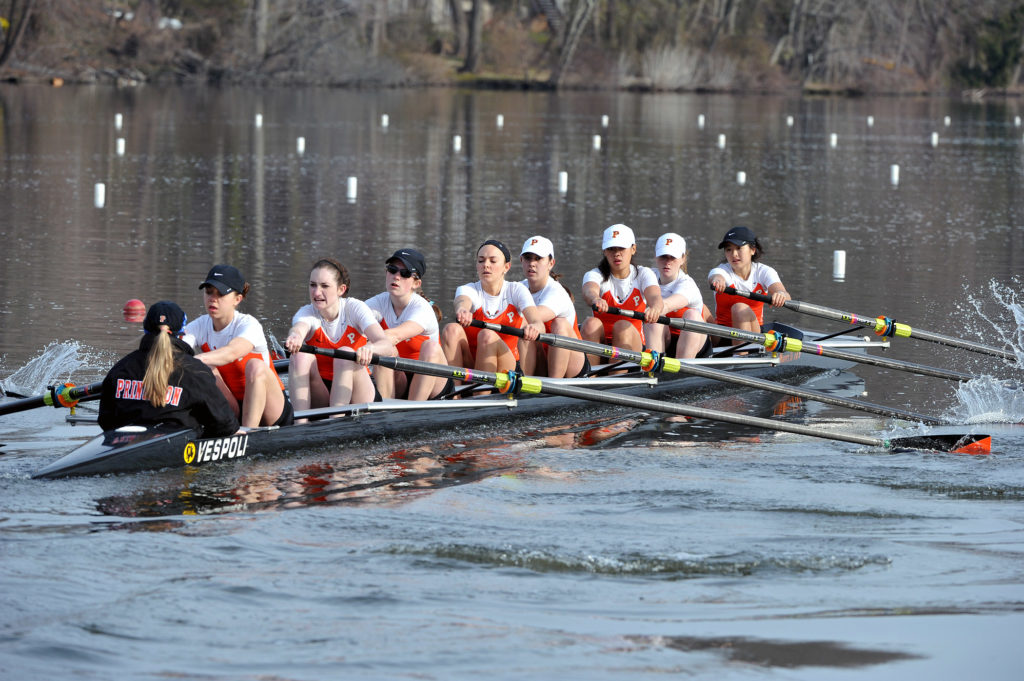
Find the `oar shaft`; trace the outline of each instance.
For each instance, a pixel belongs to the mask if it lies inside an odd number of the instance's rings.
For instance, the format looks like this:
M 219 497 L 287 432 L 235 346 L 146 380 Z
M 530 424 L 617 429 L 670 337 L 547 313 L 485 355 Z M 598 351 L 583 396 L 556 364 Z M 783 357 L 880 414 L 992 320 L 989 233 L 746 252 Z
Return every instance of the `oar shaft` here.
M 795 397 L 894 418 L 908 419 L 933 424 L 944 423 L 941 419 L 926 415 L 849 398 L 845 398 L 810 389 L 780 383 L 756 377 L 740 375 L 721 370 L 674 360 L 667 363 L 663 370 L 670 373 L 681 373 Z M 537 336 L 539 342 L 566 349 L 613 357 L 622 358 L 643 364 L 650 363 L 651 353 L 642 353 L 553 334 L 542 333 Z M 521 328 L 474 320 L 473 325 L 500 333 L 521 337 L 525 334 Z
M 43 395 L 20 399 L 9 403 L 0 405 L 0 415 L 5 415 L 44 406 L 60 407 L 69 405 L 74 402 L 95 400 L 100 398 L 100 393 L 102 389 L 102 381 L 85 386 L 53 387 Z
M 933 367 L 912 362 L 880 357 L 863 353 L 857 353 L 829 347 L 816 343 L 786 338 L 782 347 L 776 348 L 780 351 L 800 352 L 901 371 L 907 371 L 916 374 L 963 382 L 973 380 L 976 376 L 957 371 Z M 661 316 L 657 322 L 680 330 L 689 331 L 753 343 L 773 350 L 777 337 L 769 338 L 768 334 L 749 331 L 691 320 Z M 610 307 L 610 313 L 638 319 L 643 319 L 642 313 Z
M 1017 361 L 1016 355 L 1012 352 L 964 339 L 913 328 L 909 325 L 895 322 L 884 316 L 868 317 L 818 305 L 794 300 L 784 302 L 785 307 L 800 313 L 843 322 L 864 327 L 871 328 L 881 335 L 908 337 L 997 357 L 1012 361 Z M 771 303 L 771 297 L 757 293 L 740 292 L 730 287 L 726 289 L 726 293 L 745 297 L 755 301 Z
M 524 377 L 522 381 L 523 392 L 544 393 L 638 409 L 724 422 L 753 427 L 883 448 L 889 447 L 889 443 L 883 439 L 821 430 L 806 426 L 756 417 L 695 407 L 617 393 L 573 386 L 545 383 L 536 377 Z M 498 374 L 395 357 L 384 357 L 374 354 L 370 363 L 388 368 L 493 385 L 501 390 L 509 386 L 508 374 Z M 315 354 L 349 360 L 356 360 L 356 352 L 345 349 L 329 349 L 303 345 L 301 351 Z

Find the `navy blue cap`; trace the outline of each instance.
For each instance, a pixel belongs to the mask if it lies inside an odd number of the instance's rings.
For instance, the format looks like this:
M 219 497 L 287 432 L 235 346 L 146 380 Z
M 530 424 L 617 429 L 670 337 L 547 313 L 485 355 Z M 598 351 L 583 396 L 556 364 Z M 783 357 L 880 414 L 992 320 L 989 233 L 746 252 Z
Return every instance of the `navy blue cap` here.
M 727 232 L 718 246 L 719 249 L 725 248 L 726 243 L 732 243 L 739 246 L 749 243 L 754 244 L 757 239 L 756 235 L 748 228 L 744 226 L 737 226 L 732 228 Z

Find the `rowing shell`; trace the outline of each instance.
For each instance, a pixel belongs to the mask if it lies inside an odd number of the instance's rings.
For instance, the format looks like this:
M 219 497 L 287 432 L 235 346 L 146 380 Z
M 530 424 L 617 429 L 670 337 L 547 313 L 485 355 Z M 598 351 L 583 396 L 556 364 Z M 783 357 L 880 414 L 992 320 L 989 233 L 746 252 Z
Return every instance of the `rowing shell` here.
M 283 427 L 258 428 L 239 434 L 217 438 L 201 438 L 197 431 L 164 425 L 150 426 L 128 426 L 101 434 L 34 474 L 35 479 L 130 472 L 176 467 L 199 466 L 364 439 L 405 436 L 444 431 L 466 423 L 487 423 L 512 416 L 553 415 L 558 409 L 579 408 L 585 404 L 571 398 L 539 395 L 513 399 L 502 396 L 475 397 L 463 400 L 414 402 L 395 400 L 303 411 L 295 415 L 310 421 Z M 776 380 L 797 381 L 825 371 L 848 368 L 851 362 L 798 353 L 766 353 L 745 357 L 690 360 L 698 364 L 720 366 L 745 375 L 770 376 Z M 645 375 L 602 378 L 570 379 L 547 379 L 621 393 L 651 396 L 664 392 L 704 394 L 723 385 L 719 381 L 676 374 L 653 378 Z M 884 347 L 887 343 L 865 339 L 837 339 L 833 342 L 846 348 Z

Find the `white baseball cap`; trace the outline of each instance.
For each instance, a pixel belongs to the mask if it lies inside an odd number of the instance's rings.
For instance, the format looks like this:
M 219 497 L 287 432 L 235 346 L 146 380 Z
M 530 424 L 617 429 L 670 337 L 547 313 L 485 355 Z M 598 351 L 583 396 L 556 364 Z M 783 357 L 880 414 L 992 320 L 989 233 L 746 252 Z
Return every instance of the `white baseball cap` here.
M 631 228 L 623 224 L 615 224 L 605 229 L 603 235 L 602 250 L 615 247 L 628 248 L 635 245 L 635 238 Z
M 528 253 L 532 253 L 542 257 L 553 257 L 553 245 L 551 241 L 545 237 L 537 235 L 529 238 L 524 242 L 521 252 L 521 255 Z
M 656 257 L 664 255 L 668 255 L 678 259 L 682 257 L 686 252 L 686 246 L 685 239 L 681 236 L 675 233 L 665 233 L 658 237 L 656 244 L 655 251 Z

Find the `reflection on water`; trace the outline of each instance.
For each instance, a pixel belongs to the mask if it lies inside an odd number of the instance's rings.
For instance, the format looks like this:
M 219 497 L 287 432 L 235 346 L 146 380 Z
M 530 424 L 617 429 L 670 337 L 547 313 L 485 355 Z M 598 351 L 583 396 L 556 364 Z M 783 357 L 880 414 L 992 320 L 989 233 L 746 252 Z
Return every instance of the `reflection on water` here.
M 409 448 L 380 453 L 346 452 L 295 467 L 279 466 L 260 472 L 247 472 L 235 480 L 188 480 L 184 487 L 147 491 L 136 495 L 106 497 L 97 501 L 97 508 L 102 514 L 126 517 L 153 517 L 265 510 L 278 510 L 325 504 L 384 504 L 408 502 L 418 494 L 475 482 L 497 475 L 555 476 L 555 472 L 531 465 L 526 455 L 537 448 L 562 448 L 593 447 L 638 425 L 639 419 L 631 418 L 617 421 L 594 421 L 527 432 L 516 438 L 474 438 L 469 447 L 459 442 Z

